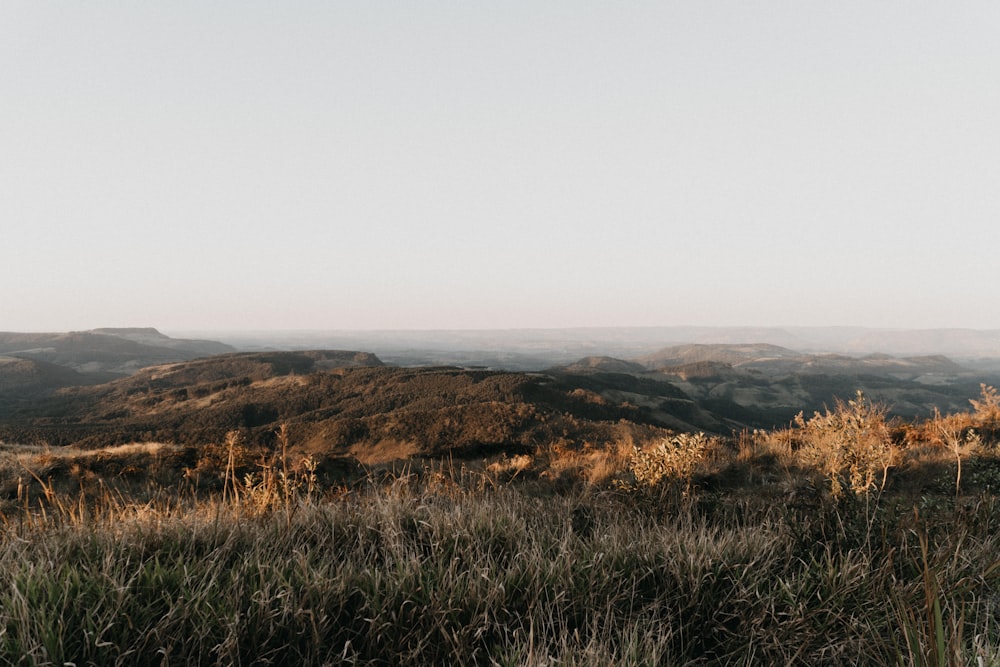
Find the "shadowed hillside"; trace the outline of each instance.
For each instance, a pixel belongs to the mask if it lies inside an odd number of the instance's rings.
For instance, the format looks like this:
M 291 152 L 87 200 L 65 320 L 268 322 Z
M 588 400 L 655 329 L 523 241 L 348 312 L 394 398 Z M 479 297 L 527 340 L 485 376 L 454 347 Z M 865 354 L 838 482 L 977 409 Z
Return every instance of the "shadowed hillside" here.
M 85 447 L 151 441 L 198 445 L 223 442 L 228 432 L 240 430 L 256 443 L 272 443 L 279 425 L 287 425 L 298 448 L 327 456 L 349 456 L 364 462 L 380 462 L 418 456 L 479 456 L 500 452 L 515 453 L 554 443 L 578 447 L 645 440 L 665 432 L 656 416 L 625 400 L 611 401 L 573 382 L 548 375 L 470 370 L 447 367 L 409 369 L 384 367 L 374 355 L 351 352 L 314 351 L 234 354 L 144 369 L 135 375 L 100 386 L 65 389 L 45 401 L 6 415 L 0 440 L 25 443 L 74 444 Z
M 647 371 L 634 362 L 596 356 L 539 374 L 438 367 L 405 368 L 385 367 L 375 355 L 361 352 L 321 351 L 235 353 L 145 368 L 129 377 L 98 386 L 85 386 L 85 377 L 57 366 L 43 366 L 53 378 L 31 397 L 23 392 L 0 402 L 0 438 L 6 442 L 72 444 L 91 447 L 150 441 L 197 445 L 220 442 L 231 430 L 242 430 L 262 444 L 271 442 L 279 425 L 287 423 L 300 447 L 319 453 L 375 461 L 412 456 L 473 455 L 484 452 L 525 451 L 548 441 L 580 446 L 644 439 L 654 428 L 727 434 L 746 428 L 771 428 L 787 424 L 797 413 L 819 411 L 860 389 L 888 405 L 892 414 L 909 418 L 930 416 L 935 408 L 947 411 L 962 410 L 979 391 L 979 379 L 947 374 L 955 366 L 945 358 L 899 359 L 884 357 L 821 359 L 827 366 L 811 366 L 781 347 L 755 346 L 694 346 L 659 357 L 663 362 L 689 360 L 685 365 Z M 29 381 L 23 374 L 8 373 L 12 383 Z M 765 372 L 760 365 L 778 364 Z M 716 360 L 744 358 L 737 363 Z M 8 365 L 12 370 L 29 362 Z M 57 383 L 66 387 L 51 393 Z
M 96 384 L 92 379 L 70 368 L 37 360 L 7 356 L 0 356 L 0 395 L 9 392 L 17 392 L 23 395 L 30 395 L 63 387 Z
M 669 382 L 698 404 L 702 410 L 749 426 L 771 428 L 786 422 L 800 411 L 811 413 L 834 404 L 835 399 L 860 390 L 886 404 L 891 414 L 908 419 L 928 417 L 936 409 L 947 411 L 963 410 L 977 393 L 980 381 L 995 382 L 995 373 L 974 371 L 941 355 L 898 357 L 886 354 L 870 354 L 858 357 L 827 353 L 809 354 L 770 344 L 689 344 L 669 347 L 637 359 L 649 371 L 644 375 Z

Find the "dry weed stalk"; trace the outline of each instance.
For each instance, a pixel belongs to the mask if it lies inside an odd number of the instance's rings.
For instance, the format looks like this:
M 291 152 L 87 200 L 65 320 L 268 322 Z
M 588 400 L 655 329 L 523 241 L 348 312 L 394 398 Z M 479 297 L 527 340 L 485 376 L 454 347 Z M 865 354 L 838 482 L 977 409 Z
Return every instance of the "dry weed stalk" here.
M 949 448 L 955 456 L 957 468 L 956 470 L 955 491 L 956 498 L 960 495 L 962 472 L 962 446 L 964 440 L 962 436 L 962 425 L 956 423 L 956 420 L 952 418 L 943 418 L 935 407 L 934 416 L 931 422 L 937 430 L 937 434 L 945 446 Z M 969 432 L 974 434 L 974 430 Z
M 289 521 L 302 498 L 312 499 L 318 489 L 318 461 L 310 455 L 299 462 L 300 470 L 296 471 L 289 463 L 289 437 L 287 425 L 282 425 L 276 433 L 279 449 L 268 460 L 263 457 L 257 465 L 259 470 L 244 473 L 242 481 L 238 476 L 237 471 L 246 452 L 245 442 L 241 432 L 231 431 L 226 438 L 228 453 L 224 479 L 222 505 L 228 504 L 254 515 L 261 515 L 276 509 L 283 509 Z

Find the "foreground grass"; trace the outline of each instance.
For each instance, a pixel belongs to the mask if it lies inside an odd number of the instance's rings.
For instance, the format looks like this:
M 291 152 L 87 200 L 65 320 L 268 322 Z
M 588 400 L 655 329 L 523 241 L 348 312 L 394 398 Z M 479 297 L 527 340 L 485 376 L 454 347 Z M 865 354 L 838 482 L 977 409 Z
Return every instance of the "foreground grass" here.
M 930 518 L 852 498 L 797 514 L 794 509 L 732 499 L 695 502 L 652 496 L 586 492 L 550 496 L 509 488 L 486 492 L 432 490 L 410 478 L 319 503 L 304 498 L 263 512 L 216 500 L 170 509 L 121 505 L 67 516 L 50 515 L 7 525 L 0 544 L 0 659 L 5 664 L 447 664 L 451 665 L 920 664 L 1000 664 L 999 541 L 993 500 L 939 508 Z
M 240 664 L 357 665 L 892 665 L 1000 667 L 1000 394 L 986 386 L 972 413 L 933 418 L 920 425 L 893 424 L 862 396 L 773 432 L 743 433 L 731 442 L 698 434 L 679 434 L 657 444 L 596 451 L 548 446 L 473 469 L 440 462 L 414 471 L 382 470 L 338 487 L 322 484 L 320 460 L 291 456 L 287 430 L 278 431 L 278 449 L 257 452 L 234 431 L 225 443 L 198 449 L 152 444 L 89 451 L 0 446 L 0 665 Z

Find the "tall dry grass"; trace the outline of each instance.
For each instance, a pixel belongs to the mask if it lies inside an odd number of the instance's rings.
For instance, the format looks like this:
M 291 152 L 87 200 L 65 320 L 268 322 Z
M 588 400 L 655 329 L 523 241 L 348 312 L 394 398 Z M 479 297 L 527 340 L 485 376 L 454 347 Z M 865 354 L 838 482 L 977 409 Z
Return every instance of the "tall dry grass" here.
M 1000 589 L 996 502 L 985 498 L 977 506 L 939 509 L 929 517 L 882 506 L 873 512 L 856 498 L 813 508 L 808 531 L 792 510 L 763 503 L 684 504 L 667 513 L 654 512 L 627 493 L 580 489 L 569 495 L 539 496 L 511 487 L 482 491 L 436 487 L 414 474 L 322 501 L 298 495 L 294 511 L 286 512 L 282 498 L 267 512 L 219 501 L 156 508 L 111 501 L 102 510 L 61 520 L 51 514 L 20 525 L 8 521 L 0 541 L 0 657 L 8 664 L 507 664 L 511 665 L 860 664 L 998 664 Z
M 598 457 L 586 449 L 497 459 L 492 467 L 443 461 L 396 472 L 381 470 L 339 488 L 321 488 L 307 461 L 290 461 L 286 431 L 266 457 L 235 435 L 199 460 L 167 447 L 100 453 L 6 448 L 2 462 L 23 479 L 0 513 L 0 664 L 603 665 L 1000 665 L 1000 515 L 993 473 L 1000 469 L 987 408 L 906 427 L 888 422 L 880 407 L 858 398 L 774 432 L 745 433 L 730 442 L 694 434 Z M 116 455 L 159 471 L 184 469 L 186 486 L 90 487 L 74 495 L 66 484 L 98 470 L 90 462 Z M 956 469 L 946 442 L 934 442 L 929 434 L 959 422 L 963 470 L 959 494 L 955 494 Z M 592 457 L 602 468 L 600 485 L 580 471 Z M 566 484 L 567 471 L 579 471 L 577 484 Z

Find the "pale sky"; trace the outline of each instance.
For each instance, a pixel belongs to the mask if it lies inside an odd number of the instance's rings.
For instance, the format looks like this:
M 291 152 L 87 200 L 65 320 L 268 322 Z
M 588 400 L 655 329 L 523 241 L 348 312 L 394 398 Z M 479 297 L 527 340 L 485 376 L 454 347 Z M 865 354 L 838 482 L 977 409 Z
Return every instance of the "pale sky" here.
M 1000 328 L 1000 2 L 985 2 L 511 1 L 56 2 L 4 0 L 0 13 L 0 331 L 57 331 L 105 326 L 156 326 L 166 330 L 485 328 L 676 325 L 837 325 Z

